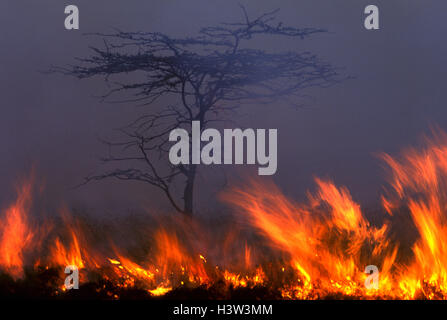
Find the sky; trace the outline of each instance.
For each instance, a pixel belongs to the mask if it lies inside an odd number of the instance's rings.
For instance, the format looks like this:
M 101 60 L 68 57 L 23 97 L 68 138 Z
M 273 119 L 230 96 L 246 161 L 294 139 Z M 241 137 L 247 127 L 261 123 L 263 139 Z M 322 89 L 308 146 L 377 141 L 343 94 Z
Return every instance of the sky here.
M 313 98 L 303 100 L 304 108 L 297 110 L 282 102 L 264 106 L 245 106 L 237 120 L 243 126 L 278 129 L 278 172 L 272 178 L 288 196 L 298 199 L 303 198 L 307 189 L 312 189 L 314 176 L 333 179 L 337 184 L 347 186 L 355 199 L 366 206 L 375 203 L 386 180 L 377 153 L 384 152 L 395 154 L 405 147 L 417 144 L 422 134 L 427 133 L 433 124 L 447 131 L 445 76 L 447 72 L 447 42 L 443 41 L 447 29 L 444 19 L 447 5 L 444 1 L 420 0 L 373 1 L 380 9 L 380 29 L 371 31 L 363 28 L 364 8 L 373 2 L 363 0 L 237 1 L 174 0 L 160 1 L 124 1 L 108 0 L 59 2 L 55 0 L 27 1 L 2 0 L 0 4 L 0 89 L 1 93 L 0 142 L 2 153 L 0 160 L 0 207 L 4 208 L 14 196 L 14 185 L 34 168 L 37 183 L 46 189 L 42 196 L 49 205 L 56 207 L 63 205 L 85 208 L 98 214 L 123 213 L 143 209 L 169 212 L 169 206 L 158 191 L 147 185 L 109 180 L 73 189 L 87 175 L 102 170 L 98 158 L 107 151 L 98 139 L 113 135 L 113 129 L 125 124 L 141 111 L 136 105 L 103 103 L 97 97 L 108 90 L 102 78 L 81 81 L 67 76 L 43 73 L 53 65 L 64 66 L 90 54 L 89 46 L 100 45 L 102 40 L 85 34 L 93 32 L 110 32 L 114 30 L 160 32 L 179 37 L 195 34 L 200 27 L 241 19 L 240 2 L 254 16 L 279 8 L 277 19 L 292 26 L 326 28 L 330 32 L 307 39 L 283 42 L 265 41 L 265 50 L 278 49 L 314 52 L 354 78 L 329 88 L 306 91 Z M 223 172 L 207 173 L 210 168 L 203 168 L 198 180 L 197 199 L 202 213 L 212 212 L 218 206 L 214 202 L 223 185 Z M 77 5 L 80 12 L 80 30 L 64 30 L 64 8 L 67 3 Z M 256 172 L 256 166 L 241 175 L 238 168 L 228 167 L 223 170 L 231 183 L 238 183 Z

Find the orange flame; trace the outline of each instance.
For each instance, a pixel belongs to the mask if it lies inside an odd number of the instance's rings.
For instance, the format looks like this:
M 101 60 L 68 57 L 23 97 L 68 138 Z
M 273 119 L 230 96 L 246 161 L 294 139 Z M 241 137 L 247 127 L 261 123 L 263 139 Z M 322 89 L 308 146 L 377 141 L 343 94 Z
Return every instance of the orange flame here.
M 315 195 L 309 194 L 309 204 L 305 205 L 295 204 L 286 199 L 274 185 L 257 184 L 243 190 L 239 190 L 228 199 L 249 214 L 250 222 L 264 234 L 275 248 L 288 253 L 290 265 L 297 271 L 300 277 L 296 286 L 290 288 L 294 293 L 284 292 L 285 296 L 300 298 L 313 298 L 333 293 L 348 295 L 359 295 L 364 294 L 363 282 L 365 278 L 363 270 L 367 264 L 361 259 L 363 246 L 366 242 L 372 244 L 371 260 L 377 262 L 387 249 L 390 255 L 382 262 L 383 267 L 382 272 L 386 282 L 389 266 L 393 264 L 398 248 L 391 248 L 385 237 L 387 224 L 379 228 L 371 227 L 362 215 L 359 205 L 354 202 L 346 188 L 337 188 L 333 183 L 316 179 L 318 190 Z
M 24 270 L 24 253 L 32 244 L 34 234 L 30 227 L 27 215 L 31 202 L 31 193 L 32 185 L 31 181 L 26 181 L 18 191 L 18 196 L 15 204 L 9 207 L 6 211 L 4 215 L 0 220 L 0 267 L 8 272 L 15 279 L 22 277 Z
M 411 148 L 404 152 L 398 160 L 387 155 L 383 155 L 384 161 L 390 166 L 392 174 L 390 183 L 395 193 L 383 198 L 392 207 L 397 208 L 405 204 L 408 208 L 414 223 L 419 233 L 420 238 L 416 240 L 413 246 L 414 259 L 410 265 L 403 268 L 404 271 L 399 280 L 399 286 L 406 298 L 415 298 L 417 294 L 433 299 L 446 298 L 447 294 L 447 135 L 439 130 L 433 130 L 434 139 L 425 138 L 425 146 L 419 149 Z
M 86 274 L 95 271 L 117 288 L 139 288 L 154 296 L 162 295 L 184 286 L 189 288 L 219 286 L 226 288 L 249 288 L 264 286 L 277 291 L 286 299 L 350 298 L 411 299 L 447 299 L 447 134 L 435 133 L 433 139 L 426 139 L 423 148 L 410 148 L 396 158 L 386 154 L 380 155 L 390 170 L 390 186 L 381 198 L 383 222 L 373 224 L 346 187 L 336 186 L 332 181 L 316 178 L 316 191 L 307 193 L 307 201 L 299 203 L 289 200 L 273 183 L 255 182 L 241 188 L 236 188 L 225 194 L 224 199 L 240 211 L 237 223 L 225 229 L 220 226 L 219 232 L 208 230 L 198 222 L 176 222 L 168 227 L 164 224 L 148 235 L 147 242 L 141 243 L 146 249 L 135 255 L 128 255 L 109 238 L 111 252 L 103 254 L 87 236 L 86 227 L 65 213 L 61 234 L 46 237 L 49 252 L 41 252 L 40 239 L 44 236 L 41 225 L 31 230 L 30 218 L 32 182 L 25 183 L 20 190 L 16 201 L 0 217 L 0 269 L 16 279 L 23 277 L 26 264 L 64 269 L 68 265 L 75 265 Z M 395 227 L 406 213 L 418 235 L 408 243 L 395 236 Z M 366 275 L 364 270 L 367 265 L 376 265 L 380 271 L 379 289 L 370 289 L 365 286 Z M 119 298 L 119 293 L 107 291 L 108 297 Z M 38 261 L 31 261 L 33 256 L 39 255 Z M 411 249 L 410 255 L 405 252 L 406 248 Z M 45 221 L 42 226 L 49 226 L 49 222 Z

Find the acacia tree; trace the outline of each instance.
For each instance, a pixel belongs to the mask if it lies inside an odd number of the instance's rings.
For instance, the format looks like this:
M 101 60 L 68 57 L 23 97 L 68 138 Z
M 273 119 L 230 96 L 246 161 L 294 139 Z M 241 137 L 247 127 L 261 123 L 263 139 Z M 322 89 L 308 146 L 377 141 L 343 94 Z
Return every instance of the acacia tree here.
M 315 28 L 294 28 L 274 21 L 278 9 L 251 20 L 242 6 L 243 20 L 235 23 L 223 23 L 216 26 L 202 28 L 195 37 L 175 38 L 158 32 L 127 32 L 117 31 L 112 34 L 94 34 L 104 39 L 104 47 L 92 47 L 93 55 L 79 59 L 77 65 L 57 70 L 82 79 L 97 76 L 104 76 L 111 89 L 102 97 L 106 100 L 117 95 L 125 95 L 121 102 L 137 102 L 148 107 L 142 115 L 121 130 L 124 140 L 105 142 L 114 150 L 102 161 L 123 164 L 115 167 L 111 170 L 87 177 L 85 182 L 113 177 L 122 180 L 133 180 L 145 182 L 162 190 L 173 207 L 179 212 L 189 216 L 193 214 L 194 188 L 197 168 L 195 164 L 173 166 L 167 159 L 170 131 L 177 128 L 184 128 L 191 134 L 191 121 L 199 121 L 202 131 L 212 122 L 225 120 L 243 103 L 274 103 L 280 98 L 292 97 L 305 88 L 329 86 L 340 80 L 337 69 L 308 52 L 278 52 L 249 48 L 248 44 L 257 37 L 270 36 L 303 39 L 327 30 Z M 182 196 L 176 195 L 172 187 L 181 178 L 184 184 Z

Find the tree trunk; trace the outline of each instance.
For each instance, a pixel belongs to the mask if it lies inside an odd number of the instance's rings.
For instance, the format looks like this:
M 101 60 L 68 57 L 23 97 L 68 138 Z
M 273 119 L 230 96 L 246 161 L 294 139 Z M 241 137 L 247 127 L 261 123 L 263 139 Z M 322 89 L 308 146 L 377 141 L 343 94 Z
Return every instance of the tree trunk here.
M 193 202 L 194 198 L 193 196 L 194 194 L 194 184 L 196 172 L 196 165 L 190 165 L 188 172 L 185 189 L 184 190 L 184 214 L 188 217 L 192 217 L 194 212 Z

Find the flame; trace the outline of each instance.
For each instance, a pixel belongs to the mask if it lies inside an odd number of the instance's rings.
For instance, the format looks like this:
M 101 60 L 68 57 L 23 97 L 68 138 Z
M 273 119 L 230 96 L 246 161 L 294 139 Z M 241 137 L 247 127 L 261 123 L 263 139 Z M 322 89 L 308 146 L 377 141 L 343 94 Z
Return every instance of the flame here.
M 384 198 L 391 208 L 396 208 L 407 205 L 420 237 L 415 242 L 413 246 L 414 257 L 410 265 L 403 267 L 403 273 L 399 280 L 399 285 L 405 298 L 416 298 L 418 294 L 431 299 L 447 298 L 447 182 L 447 135 L 439 130 L 433 130 L 433 139 L 425 137 L 425 145 L 420 149 L 412 148 L 407 150 L 397 159 L 385 154 L 381 156 L 391 169 L 391 175 L 390 184 L 395 194 L 391 192 Z
M 59 238 L 55 240 L 53 249 L 52 250 L 52 258 L 51 262 L 57 266 L 64 266 L 73 265 L 80 269 L 85 267 L 84 261 L 82 257 L 81 250 L 78 239 L 76 234 L 72 230 L 71 235 L 71 239 L 72 241 L 67 249 Z
M 382 212 L 377 212 L 373 223 L 345 186 L 336 186 L 332 180 L 316 178 L 314 190 L 307 193 L 307 200 L 299 203 L 289 199 L 272 183 L 254 181 L 242 188 L 234 188 L 224 194 L 223 199 L 232 206 L 237 213 L 235 222 L 211 230 L 197 221 L 161 221 L 158 228 L 151 227 L 144 240 L 140 241 L 141 251 L 118 246 L 111 235 L 103 235 L 110 246 L 98 246 L 84 222 L 62 209 L 62 223 L 48 232 L 54 221 L 30 222 L 32 198 L 32 180 L 25 182 L 19 190 L 17 200 L 0 215 L 0 271 L 9 275 L 15 280 L 23 278 L 26 268 L 56 268 L 62 272 L 67 265 L 74 265 L 83 271 L 83 282 L 101 279 L 96 290 L 114 299 L 120 298 L 120 290 L 138 288 L 153 296 L 162 296 L 179 288 L 192 289 L 200 287 L 220 292 L 228 292 L 240 288 L 246 290 L 261 286 L 277 293 L 284 299 L 352 298 L 367 299 L 447 299 L 447 135 L 438 130 L 433 133 L 433 139 L 426 138 L 422 147 L 405 149 L 399 156 L 380 154 L 389 171 L 389 184 L 381 197 Z M 366 288 L 367 275 L 364 268 L 370 265 L 378 266 L 379 272 L 379 289 Z M 412 239 L 405 240 L 397 235 L 396 227 L 407 218 L 416 233 Z M 41 245 L 43 238 L 46 246 Z
M 365 275 L 363 271 L 366 261 L 362 261 L 362 250 L 366 243 L 372 245 L 371 260 L 378 262 L 385 251 L 389 251 L 386 259 L 381 260 L 383 277 L 386 285 L 388 271 L 396 256 L 397 248 L 393 248 L 386 239 L 386 233 L 388 226 L 384 225 L 380 228 L 372 227 L 362 214 L 359 205 L 354 202 L 346 188 L 337 188 L 332 182 L 316 179 L 318 189 L 315 194 L 309 194 L 309 203 L 304 205 L 295 204 L 286 199 L 275 185 L 255 184 L 250 188 L 239 189 L 228 199 L 248 213 L 251 224 L 260 230 L 262 234 L 270 240 L 273 247 L 288 254 L 290 266 L 300 275 L 297 285 L 289 288 L 293 293 L 285 291 L 282 295 L 297 298 L 315 298 L 329 294 L 360 295 L 365 294 L 363 284 Z
M 153 290 L 149 290 L 150 293 L 155 296 L 160 296 L 164 295 L 173 289 L 172 288 L 172 287 L 159 287 Z
M 15 203 L 7 209 L 0 221 L 0 267 L 5 270 L 15 279 L 22 277 L 24 272 L 24 253 L 32 244 L 34 234 L 29 224 L 27 213 L 31 204 L 32 181 L 25 181 L 19 189 L 17 199 Z
M 186 249 L 180 245 L 178 238 L 165 230 L 162 230 L 156 233 L 155 237 L 158 249 L 158 254 L 156 260 L 156 265 L 160 267 L 162 276 L 165 277 L 169 275 L 169 273 L 176 269 L 180 270 L 180 274 L 187 277 L 190 282 L 195 282 L 199 284 L 202 284 L 209 281 L 207 272 L 206 272 L 205 267 L 206 259 L 200 254 L 192 255 L 187 253 Z

